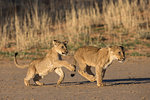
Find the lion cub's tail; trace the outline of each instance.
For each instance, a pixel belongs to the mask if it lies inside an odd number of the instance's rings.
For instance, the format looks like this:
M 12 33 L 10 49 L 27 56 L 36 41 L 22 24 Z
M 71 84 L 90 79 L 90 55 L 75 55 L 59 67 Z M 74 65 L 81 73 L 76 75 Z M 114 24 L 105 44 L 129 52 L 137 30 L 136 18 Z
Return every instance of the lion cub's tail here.
M 16 51 L 14 59 L 14 64 L 15 62 L 16 67 L 24 69 L 23 68 L 29 67 L 28 66 L 30 65 L 19 65 L 17 61 L 16 57 L 18 54 Z

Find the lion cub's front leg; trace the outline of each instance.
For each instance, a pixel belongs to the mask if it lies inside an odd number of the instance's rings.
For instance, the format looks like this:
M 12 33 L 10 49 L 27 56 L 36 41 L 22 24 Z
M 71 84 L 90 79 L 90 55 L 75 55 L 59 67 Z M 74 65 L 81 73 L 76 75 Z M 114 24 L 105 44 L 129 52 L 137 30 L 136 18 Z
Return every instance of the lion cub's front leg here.
M 54 66 L 59 67 L 65 67 L 69 70 L 71 71 L 75 71 L 75 66 L 73 66 L 66 61 L 56 61 L 58 62 L 54 63 Z
M 102 79 L 102 67 L 98 66 L 96 66 L 96 74 L 97 86 L 100 86 L 98 87 L 103 86 Z
M 55 72 L 60 76 L 58 81 L 57 82 L 57 86 L 58 84 L 59 86 L 64 79 L 64 75 L 65 77 L 64 73 L 61 68 L 57 68 L 56 67 Z

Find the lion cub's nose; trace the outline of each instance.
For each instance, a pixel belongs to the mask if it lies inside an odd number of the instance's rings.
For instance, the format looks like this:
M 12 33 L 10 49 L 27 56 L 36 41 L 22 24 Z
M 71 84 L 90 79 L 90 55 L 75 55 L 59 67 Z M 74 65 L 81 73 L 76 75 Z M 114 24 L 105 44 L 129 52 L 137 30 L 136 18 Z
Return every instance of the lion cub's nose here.
M 68 54 L 68 51 L 66 51 L 66 54 Z

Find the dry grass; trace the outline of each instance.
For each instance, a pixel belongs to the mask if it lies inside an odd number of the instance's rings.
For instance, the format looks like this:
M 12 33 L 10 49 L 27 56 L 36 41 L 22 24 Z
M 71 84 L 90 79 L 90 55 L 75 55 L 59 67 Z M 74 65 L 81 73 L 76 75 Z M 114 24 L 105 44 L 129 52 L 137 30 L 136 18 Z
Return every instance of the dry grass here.
M 147 30 L 148 28 L 149 30 L 150 22 L 149 24 L 150 20 L 150 4 L 149 4 L 146 2 L 150 0 L 140 0 L 140 2 L 137 1 L 139 0 L 132 0 L 130 3 L 129 0 L 118 0 L 118 1 L 114 3 L 113 1 L 108 2 L 110 3 L 104 2 L 103 4 L 104 14 L 103 12 L 105 22 L 108 26 L 108 30 L 111 30 L 115 28 L 116 27 L 122 27 L 128 30 L 138 30 L 139 28 L 141 29 L 140 25 L 143 24 L 145 24 L 145 27 L 142 27 Z
M 0 26 L 0 49 L 2 50 L 5 48 L 13 46 L 15 51 L 28 49 L 35 48 L 42 48 L 49 47 L 50 44 L 53 39 L 65 40 L 64 39 L 69 41 L 69 46 L 72 47 L 74 46 L 76 48 L 82 45 L 88 45 L 92 44 L 99 43 L 98 39 L 97 42 L 93 42 L 91 38 L 91 34 L 95 33 L 92 28 L 93 25 L 97 25 L 104 24 L 104 31 L 105 33 L 110 32 L 116 29 L 117 29 L 121 30 L 119 32 L 115 32 L 117 36 L 118 35 L 126 30 L 129 32 L 136 33 L 136 37 L 139 37 L 139 33 L 137 33 L 141 30 L 145 32 L 149 31 L 150 25 L 150 3 L 146 2 L 150 0 L 140 0 L 140 3 L 138 3 L 138 0 L 132 0 L 131 4 L 128 0 L 119 0 L 115 2 L 115 3 L 110 0 L 110 2 L 107 2 L 104 0 L 103 5 L 103 10 L 100 14 L 100 10 L 96 1 L 94 5 L 92 3 L 89 7 L 85 7 L 83 4 L 80 10 L 75 8 L 75 4 L 71 1 L 72 8 L 71 6 L 71 10 L 67 10 L 65 11 L 65 15 L 62 19 L 59 16 L 55 18 L 55 23 L 52 22 L 52 18 L 49 15 L 45 10 L 43 10 L 39 12 L 39 8 L 37 3 L 34 3 L 32 6 L 33 9 L 27 9 L 26 12 L 29 12 L 24 15 L 24 18 L 20 18 L 17 12 L 14 16 L 10 17 L 8 22 L 7 22 L 3 25 Z M 8 19 L 7 17 L 6 20 Z M 66 20 L 61 20 L 64 19 Z

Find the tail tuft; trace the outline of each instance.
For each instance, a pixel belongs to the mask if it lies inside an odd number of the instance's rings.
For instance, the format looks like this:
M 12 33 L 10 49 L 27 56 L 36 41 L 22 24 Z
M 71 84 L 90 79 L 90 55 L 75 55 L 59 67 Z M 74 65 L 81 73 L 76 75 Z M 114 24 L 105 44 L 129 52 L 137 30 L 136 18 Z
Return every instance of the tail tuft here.
M 15 54 L 15 58 L 18 54 L 18 53 L 17 51 Z
M 75 75 L 76 74 L 71 74 L 71 77 L 74 77 Z
M 74 57 L 73 56 L 74 64 L 75 65 L 73 65 L 75 69 L 73 74 L 72 72 L 70 76 L 73 77 L 75 76 L 76 72 L 77 68 L 76 70 L 77 66 L 76 67 L 77 63 Z
M 75 73 L 73 73 L 69 76 L 74 77 L 75 75 Z M 74 72 L 76 72 L 76 65 L 73 65 L 75 69 Z

